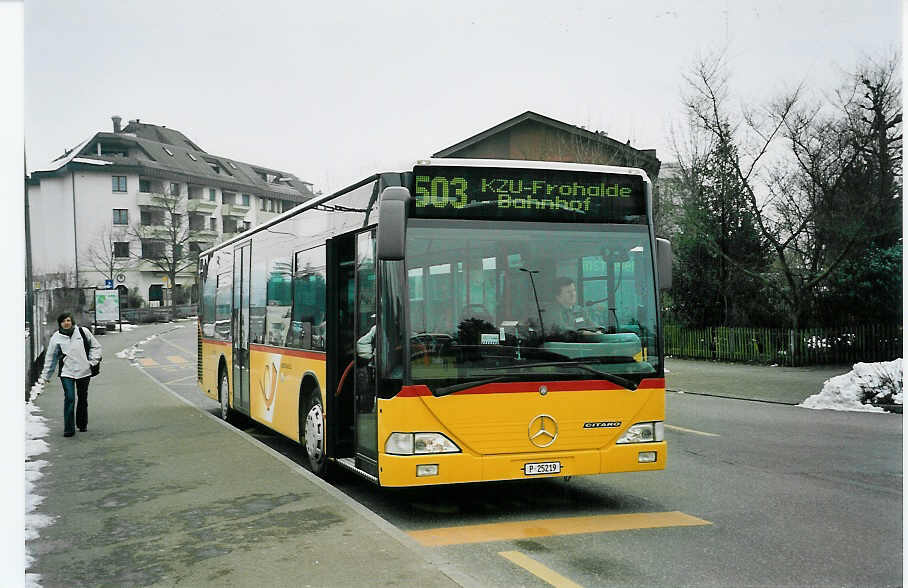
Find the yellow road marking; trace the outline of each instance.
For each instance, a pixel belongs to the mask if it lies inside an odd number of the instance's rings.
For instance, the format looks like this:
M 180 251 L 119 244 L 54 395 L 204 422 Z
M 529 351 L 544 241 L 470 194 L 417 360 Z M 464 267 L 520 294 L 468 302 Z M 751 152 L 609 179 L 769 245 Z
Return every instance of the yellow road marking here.
M 618 531 L 637 529 L 685 526 L 710 525 L 710 522 L 676 511 L 659 513 L 640 513 L 545 519 L 430 529 L 407 532 L 410 536 L 422 544 L 429 547 L 461 544 L 513 540 L 551 536 Z
M 166 357 L 170 362 L 178 364 L 186 363 L 187 361 L 186 359 L 180 356 L 166 356 Z
M 666 424 L 663 426 L 667 429 L 675 430 L 683 432 L 695 434 L 712 437 L 718 437 L 721 435 L 690 429 L 684 428 L 676 426 Z
M 537 561 L 518 551 L 508 551 L 506 552 L 499 552 L 500 556 L 525 569 L 549 584 L 561 588 L 581 588 L 580 585 L 559 574 Z
M 151 358 L 139 358 L 138 361 L 142 366 L 147 367 L 152 367 L 160 365 L 153 359 Z

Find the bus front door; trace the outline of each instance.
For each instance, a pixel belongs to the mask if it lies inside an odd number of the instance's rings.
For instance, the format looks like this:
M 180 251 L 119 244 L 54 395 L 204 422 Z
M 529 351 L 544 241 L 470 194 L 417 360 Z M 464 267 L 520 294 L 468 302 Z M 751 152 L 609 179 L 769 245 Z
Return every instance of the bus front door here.
M 233 327 L 232 355 L 233 359 L 233 407 L 246 414 L 249 413 L 249 330 L 250 323 L 249 302 L 250 293 L 251 245 L 247 242 L 234 248 L 232 321 Z
M 376 376 L 375 340 L 377 303 L 375 249 L 375 229 L 356 235 L 355 274 L 355 306 L 354 321 L 356 368 L 354 387 L 354 419 L 355 427 L 356 467 L 378 478 Z

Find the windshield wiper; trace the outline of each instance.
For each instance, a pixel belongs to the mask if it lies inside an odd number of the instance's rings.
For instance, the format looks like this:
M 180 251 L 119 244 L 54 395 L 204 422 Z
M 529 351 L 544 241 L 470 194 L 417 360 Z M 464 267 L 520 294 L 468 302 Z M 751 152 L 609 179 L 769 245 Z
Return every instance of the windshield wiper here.
M 526 368 L 561 366 L 570 366 L 579 368 L 596 375 L 605 380 L 633 391 L 637 389 L 638 384 L 628 379 L 618 375 L 601 371 L 591 367 L 580 361 L 568 361 L 566 362 L 547 362 L 518 365 L 495 367 L 488 367 L 483 369 L 489 370 L 512 369 L 515 367 Z
M 480 380 L 475 380 L 461 383 L 439 388 L 433 391 L 433 395 L 437 397 L 448 395 L 459 391 L 474 387 L 505 380 L 510 378 L 507 376 L 499 376 Z

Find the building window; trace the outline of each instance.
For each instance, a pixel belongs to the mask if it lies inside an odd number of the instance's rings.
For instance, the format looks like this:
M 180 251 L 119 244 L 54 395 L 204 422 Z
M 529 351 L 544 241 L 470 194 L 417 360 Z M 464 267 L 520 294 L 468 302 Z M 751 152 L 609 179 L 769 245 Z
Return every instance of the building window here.
M 168 147 L 164 146 L 163 145 L 163 150 L 169 155 L 173 158 L 174 154 Z
M 142 246 L 141 257 L 148 259 L 160 259 L 164 257 L 164 241 L 149 241 L 142 241 Z
M 183 259 L 183 246 L 180 244 L 173 244 L 173 260 L 179 260 Z
M 181 193 L 181 185 L 178 183 L 171 183 L 170 186 L 170 195 L 175 196 L 179 196 Z
M 210 217 L 210 221 L 209 226 L 210 226 L 210 230 L 215 231 L 217 230 L 217 221 L 216 217 Z
M 114 258 L 129 258 L 129 242 L 114 242 Z
M 269 199 L 269 211 L 271 212 L 275 212 L 275 202 L 273 199 Z
M 113 209 L 113 225 L 128 225 L 128 209 Z
M 242 205 L 247 207 L 250 206 L 250 195 L 248 194 L 242 194 Z
M 205 217 L 200 215 L 189 213 L 189 229 L 192 231 L 205 230 L 205 222 L 204 224 Z
M 127 176 L 112 176 L 112 192 L 127 192 Z
M 250 230 L 251 226 L 251 222 L 249 221 L 243 221 L 242 224 L 242 231 L 246 231 Z
M 144 193 L 151 193 L 151 180 L 139 179 L 139 192 Z
M 267 200 L 264 198 L 259 198 L 260 204 L 260 210 L 263 211 L 267 211 Z
M 187 152 L 187 156 L 194 161 L 197 161 L 197 159 L 191 152 Z
M 177 228 L 181 226 L 182 222 L 182 215 L 178 213 L 171 213 L 171 226 Z
M 223 191 L 222 194 L 222 204 L 235 204 L 236 202 L 235 193 Z
M 223 217 L 223 233 L 237 233 L 237 224 L 236 220 L 228 217 Z

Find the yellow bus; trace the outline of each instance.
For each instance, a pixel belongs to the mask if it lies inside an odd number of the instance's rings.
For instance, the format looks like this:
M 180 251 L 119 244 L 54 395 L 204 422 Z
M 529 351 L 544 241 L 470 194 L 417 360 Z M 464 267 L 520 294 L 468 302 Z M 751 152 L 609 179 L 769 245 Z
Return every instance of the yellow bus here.
M 314 472 L 324 476 L 329 466 L 347 468 L 381 485 L 393 487 L 654 470 L 665 468 L 664 414 L 665 386 L 658 290 L 671 282 L 671 248 L 653 232 L 651 183 L 643 170 L 594 165 L 508 160 L 429 159 L 404 172 L 377 174 L 338 192 L 314 199 L 200 254 L 199 387 L 219 403 L 224 420 L 243 415 L 301 444 Z

